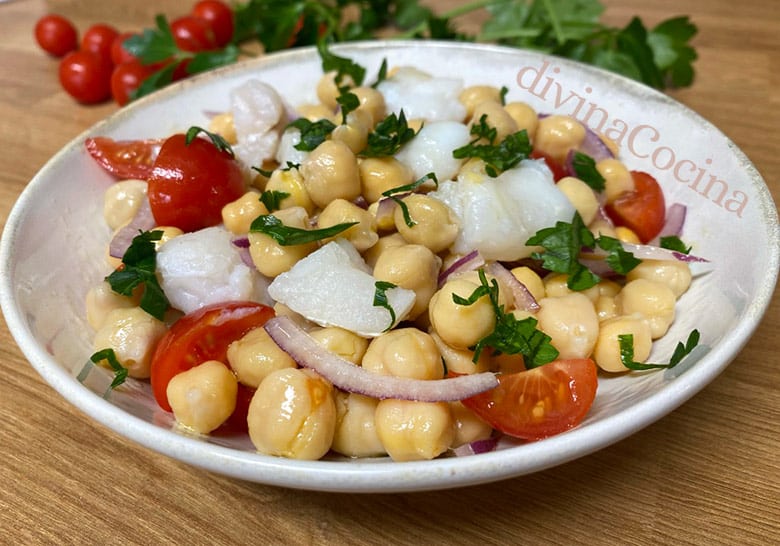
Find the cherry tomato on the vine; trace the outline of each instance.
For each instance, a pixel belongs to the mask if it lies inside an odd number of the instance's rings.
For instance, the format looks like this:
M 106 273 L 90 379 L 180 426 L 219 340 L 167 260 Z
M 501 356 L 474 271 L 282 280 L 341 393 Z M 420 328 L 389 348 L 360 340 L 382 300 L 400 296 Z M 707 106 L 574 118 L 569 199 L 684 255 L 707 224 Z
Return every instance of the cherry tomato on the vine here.
M 184 316 L 177 321 L 159 342 L 152 357 L 151 368 L 151 384 L 154 397 L 163 410 L 172 411 L 167 396 L 167 385 L 173 377 L 208 360 L 216 360 L 227 364 L 227 348 L 234 341 L 238 340 L 251 330 L 262 326 L 270 318 L 274 316 L 273 308 L 253 302 L 229 302 L 208 306 Z M 242 406 L 237 403 L 237 409 Z
M 143 82 L 148 77 L 153 73 L 153 69 L 148 66 L 143 65 L 136 59 L 117 65 L 114 69 L 111 78 L 111 87 L 112 97 L 118 105 L 123 106 L 129 102 L 132 94 Z
M 80 50 L 69 53 L 60 61 L 59 70 L 59 80 L 65 91 L 78 101 L 85 104 L 92 104 L 102 102 L 110 98 L 111 94 L 110 80 L 113 67 L 110 61 L 98 54 L 93 52 Z
M 664 226 L 666 210 L 663 192 L 660 186 L 654 177 L 648 173 L 637 171 L 630 172 L 634 183 L 634 190 L 623 193 L 605 207 L 606 212 L 616 225 L 629 228 L 638 236 L 642 243 L 646 243 L 656 237 Z
M 213 33 L 217 47 L 223 47 L 229 43 L 233 37 L 234 27 L 233 13 L 230 7 L 220 0 L 201 0 L 195 4 L 192 10 L 192 15 L 207 21 Z
M 182 50 L 195 53 L 210 50 L 217 48 L 217 44 L 215 36 L 207 21 L 198 17 L 192 16 L 185 16 L 175 19 L 170 25 L 172 34 L 178 47 Z
M 68 20 L 60 15 L 50 14 L 40 18 L 37 22 L 34 28 L 35 39 L 41 48 L 48 53 L 57 57 L 61 57 L 78 48 L 78 34 L 74 25 Z
M 563 432 L 579 424 L 584 418 L 594 401 L 598 384 L 596 364 L 590 359 L 569 359 L 556 361 L 525 371 L 497 376 L 500 385 L 493 389 L 462 401 L 463 404 L 496 429 L 510 436 L 528 440 L 537 440 Z
M 243 195 L 246 189 L 243 174 L 239 165 L 230 154 L 217 148 L 210 140 L 197 137 L 187 144 L 185 134 L 175 134 L 167 139 L 160 150 L 148 182 L 148 194 L 152 212 L 158 224 L 177 227 L 188 232 L 219 224 L 222 220 L 222 207 Z
M 81 49 L 94 52 L 102 56 L 113 63 L 112 56 L 112 45 L 119 33 L 114 27 L 106 24 L 95 24 L 87 29 L 82 38 L 81 43 Z
M 147 180 L 151 175 L 155 160 L 164 141 L 160 139 L 155 139 L 124 141 L 117 141 L 107 137 L 92 137 L 85 140 L 85 147 L 93 159 L 104 169 L 119 179 L 136 179 Z

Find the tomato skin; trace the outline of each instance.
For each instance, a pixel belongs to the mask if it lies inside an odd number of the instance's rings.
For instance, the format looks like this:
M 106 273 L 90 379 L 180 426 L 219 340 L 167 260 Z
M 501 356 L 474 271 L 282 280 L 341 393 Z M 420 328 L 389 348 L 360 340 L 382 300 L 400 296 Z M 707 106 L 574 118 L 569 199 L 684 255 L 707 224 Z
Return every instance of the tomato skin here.
M 553 177 L 556 182 L 567 176 L 565 167 L 549 155 L 543 152 L 537 150 L 533 150 L 530 155 L 531 158 L 536 159 L 543 159 L 550 170 L 552 171 Z
M 112 61 L 116 66 L 136 59 L 136 57 L 129 52 L 123 45 L 127 39 L 138 35 L 137 33 L 131 32 L 124 32 L 115 37 L 111 45 L 111 57 Z
M 227 364 L 227 350 L 229 345 L 242 337 L 251 330 L 261 326 L 274 315 L 273 309 L 262 304 L 244 301 L 210 305 L 186 315 L 175 322 L 159 342 L 152 357 L 151 368 L 151 386 L 155 399 L 160 407 L 166 411 L 172 411 L 167 397 L 167 385 L 174 376 L 208 360 L 216 360 Z M 237 409 L 245 405 L 237 403 Z
M 653 239 L 660 232 L 664 225 L 666 212 L 665 201 L 662 189 L 654 177 L 647 173 L 639 171 L 631 171 L 634 187 L 633 191 L 624 192 L 604 208 L 607 214 L 617 226 L 624 226 L 634 231 L 643 244 Z
M 137 59 L 136 59 L 117 65 L 112 72 L 111 83 L 112 97 L 118 105 L 123 106 L 129 102 L 132 94 L 143 82 L 148 77 L 154 72 L 152 68 L 141 64 Z
M 99 54 L 113 64 L 112 55 L 112 46 L 119 33 L 114 27 L 104 24 L 95 24 L 87 29 L 82 38 L 81 43 L 81 49 Z
M 165 141 L 155 162 L 148 184 L 148 194 L 153 215 L 159 225 L 174 226 L 188 232 L 219 224 L 222 220 L 221 211 L 223 206 L 241 197 L 246 192 L 243 174 L 237 162 L 227 153 L 216 148 L 211 141 L 203 138 L 196 138 L 188 145 L 184 134 L 175 134 Z
M 67 19 L 61 16 L 53 14 L 49 14 L 42 17 L 37 21 L 34 30 L 34 35 L 37 42 L 42 49 L 53 56 L 62 57 L 78 48 L 78 34 L 74 25 Z
M 184 16 L 174 20 L 170 25 L 173 36 L 177 46 L 182 50 L 195 53 L 214 49 L 218 46 L 214 33 L 206 20 L 193 16 Z
M 211 29 L 216 43 L 217 47 L 223 47 L 231 41 L 234 31 L 234 24 L 233 13 L 230 7 L 226 4 L 218 0 L 201 0 L 193 6 L 192 15 L 206 21 Z
M 85 140 L 85 147 L 93 159 L 104 169 L 119 179 L 135 179 L 148 180 L 152 173 L 154 162 L 164 141 L 160 139 L 154 139 L 127 141 L 119 141 L 106 137 L 92 137 Z
M 584 418 L 594 401 L 598 384 L 596 364 L 590 359 L 568 359 L 554 361 L 539 367 L 521 372 L 497 376 L 499 384 L 496 388 L 464 400 L 463 404 L 496 429 L 508 435 L 527 440 L 538 440 L 563 432 L 579 424 Z M 546 406 L 543 417 L 534 418 L 534 411 L 539 409 L 539 404 Z
M 81 50 L 69 53 L 60 61 L 59 70 L 59 80 L 66 92 L 79 102 L 86 104 L 93 104 L 102 102 L 110 98 L 111 94 L 110 80 L 113 67 L 111 63 L 99 54 L 88 51 Z

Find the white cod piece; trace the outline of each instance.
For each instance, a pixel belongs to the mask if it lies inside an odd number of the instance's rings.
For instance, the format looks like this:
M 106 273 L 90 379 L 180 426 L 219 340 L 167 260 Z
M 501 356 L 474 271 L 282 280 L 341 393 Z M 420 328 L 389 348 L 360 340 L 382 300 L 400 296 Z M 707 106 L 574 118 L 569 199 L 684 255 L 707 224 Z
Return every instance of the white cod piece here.
M 276 153 L 276 160 L 282 167 L 286 167 L 288 163 L 301 165 L 311 152 L 296 149 L 295 146 L 301 142 L 301 134 L 300 130 L 294 127 L 290 127 L 283 131 Z
M 512 261 L 530 256 L 536 247 L 527 247 L 524 243 L 540 229 L 554 226 L 557 221 L 571 222 L 574 216 L 575 209 L 568 199 L 556 186 L 551 172 L 542 160 L 524 160 L 517 166 L 502 173 L 494 179 L 483 172 L 467 171 L 460 174 L 457 180 L 440 183 L 437 191 L 428 194 L 447 204 L 460 220 L 462 228 L 452 248 L 453 253 L 464 254 L 477 249 L 485 259 Z
M 157 271 L 161 279 L 160 283 L 172 306 L 184 312 L 189 313 L 207 305 L 228 301 L 247 300 L 270 304 L 267 292 L 267 280 L 243 262 L 238 248 L 232 243 L 233 235 L 220 225 L 175 237 L 161 246 L 157 253 Z
M 299 261 L 288 271 L 277 276 L 267 290 L 273 299 L 320 326 L 337 326 L 366 337 L 374 337 L 401 321 L 413 307 L 415 300 L 414 291 L 398 287 L 386 291 L 388 303 L 396 313 L 396 321 L 391 324 L 391 316 L 386 308 L 373 305 L 376 279 L 372 275 L 369 268 L 352 244 L 343 239 L 336 239 Z
M 462 122 L 466 115 L 466 109 L 459 100 L 459 96 L 463 88 L 463 81 L 458 78 L 448 78 L 436 77 L 413 67 L 404 66 L 398 68 L 392 76 L 380 82 L 376 89 L 383 94 L 388 113 L 393 112 L 399 115 L 402 108 L 407 119 L 422 119 L 426 121 L 455 121 Z
M 255 79 L 250 79 L 231 91 L 230 96 L 230 109 L 233 115 L 234 124 L 238 143 L 232 147 L 236 157 L 248 167 L 261 165 L 264 160 L 275 158 L 280 137 L 280 132 L 286 122 L 286 110 L 282 99 L 273 87 Z
M 452 151 L 471 142 L 469 127 L 459 122 L 451 121 L 439 121 L 425 124 L 415 137 L 401 148 L 395 157 L 413 170 L 416 180 L 431 172 L 435 173 L 438 181 L 451 180 L 458 172 L 464 160 L 454 158 Z

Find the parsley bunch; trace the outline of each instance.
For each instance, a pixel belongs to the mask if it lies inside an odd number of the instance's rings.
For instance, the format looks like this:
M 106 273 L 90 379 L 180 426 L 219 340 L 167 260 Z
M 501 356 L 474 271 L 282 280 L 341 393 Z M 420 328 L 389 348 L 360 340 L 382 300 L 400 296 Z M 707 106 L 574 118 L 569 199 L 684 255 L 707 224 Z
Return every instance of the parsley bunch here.
M 342 42 L 387 37 L 485 42 L 539 51 L 594 65 L 643 82 L 658 89 L 689 86 L 694 78 L 693 62 L 698 56 L 689 43 L 698 30 L 686 16 L 674 17 L 648 29 L 638 17 L 633 18 L 623 27 L 614 27 L 601 23 L 604 7 L 599 0 L 473 0 L 443 12 L 435 12 L 420 0 L 249 0 L 234 4 L 235 29 L 232 43 L 219 50 L 195 53 L 183 51 L 176 47 L 167 19 L 158 15 L 155 27 L 125 42 L 125 47 L 145 64 L 167 63 L 144 82 L 134 96 L 141 96 L 169 84 L 177 67 L 186 61 L 186 72 L 191 74 L 235 62 L 239 55 L 239 45 L 258 40 L 266 52 L 317 44 L 323 40 Z M 458 17 L 478 11 L 483 22 L 478 32 L 469 34 L 458 29 Z

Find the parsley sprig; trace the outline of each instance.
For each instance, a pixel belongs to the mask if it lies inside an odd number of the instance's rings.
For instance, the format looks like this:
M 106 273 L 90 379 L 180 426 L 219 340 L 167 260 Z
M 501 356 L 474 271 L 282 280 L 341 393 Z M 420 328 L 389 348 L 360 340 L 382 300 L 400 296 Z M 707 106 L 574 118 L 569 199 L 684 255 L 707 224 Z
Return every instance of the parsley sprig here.
M 360 152 L 360 156 L 365 157 L 382 157 L 395 155 L 401 148 L 405 144 L 414 138 L 417 133 L 409 125 L 402 109 L 399 114 L 392 113 L 378 123 L 374 129 L 369 133 L 366 148 Z
M 143 291 L 139 305 L 145 311 L 159 320 L 163 320 L 164 315 L 170 304 L 159 283 L 156 274 L 156 251 L 155 242 L 161 239 L 163 232 L 159 230 L 138 233 L 140 234 L 134 237 L 122 259 L 123 265 L 105 278 L 114 292 L 130 297 L 138 286 L 143 286 Z
M 640 363 L 634 361 L 634 351 L 633 334 L 626 334 L 618 335 L 621 362 L 627 368 L 633 370 L 643 370 L 669 368 L 673 368 L 682 361 L 684 357 L 691 353 L 698 344 L 700 339 L 700 334 L 698 330 L 694 329 L 690 333 L 685 343 L 679 341 L 668 364 Z
M 519 321 L 512 313 L 506 313 L 498 300 L 499 288 L 497 281 L 492 278 L 489 283 L 483 269 L 478 269 L 480 284 L 467 298 L 452 293 L 453 300 L 456 304 L 465 306 L 472 305 L 484 296 L 488 296 L 496 318 L 496 323 L 493 331 L 478 341 L 474 348 L 473 362 L 477 363 L 483 349 L 487 347 L 493 348 L 494 354 L 522 354 L 527 368 L 537 367 L 552 361 L 558 357 L 559 353 L 551 343 L 551 337 L 536 328 L 538 321 L 532 316 Z
M 414 227 L 417 223 L 411 216 L 407 205 L 398 194 L 407 194 L 415 191 L 426 182 L 430 180 L 434 183 L 435 187 L 438 188 L 438 181 L 435 173 L 431 172 L 425 175 L 411 184 L 395 187 L 382 192 L 382 195 L 391 199 L 401 208 L 405 224 L 410 228 Z
M 578 151 L 573 151 L 572 165 L 578 178 L 584 182 L 595 191 L 599 192 L 605 190 L 605 178 L 600 174 L 596 168 L 596 161 L 590 156 Z
M 98 364 L 103 361 L 107 362 L 109 366 L 114 372 L 114 378 L 109 386 L 109 390 L 114 390 L 125 382 L 128 376 L 128 369 L 121 364 L 112 348 L 106 348 L 93 353 L 90 357 L 91 362 Z
M 373 301 L 373 306 L 378 307 L 382 307 L 388 311 L 391 319 L 389 324 L 385 331 L 387 331 L 392 328 L 396 321 L 396 314 L 393 308 L 390 304 L 387 295 L 387 291 L 397 287 L 397 285 L 391 282 L 385 281 L 375 281 L 375 293 Z
M 526 129 L 506 136 L 501 142 L 496 143 L 497 131 L 494 127 L 489 126 L 487 122 L 487 115 L 483 114 L 477 123 L 472 125 L 470 132 L 475 137 L 466 145 L 454 150 L 452 156 L 458 159 L 471 158 L 481 158 L 485 163 L 485 172 L 492 177 L 496 177 L 502 172 L 515 166 L 530 155 L 532 149 Z
M 318 241 L 332 237 L 359 223 L 355 222 L 342 223 L 326 228 L 309 230 L 301 228 L 287 226 L 273 214 L 259 216 L 250 224 L 250 232 L 262 233 L 267 235 L 274 239 L 279 245 L 284 246 L 300 245 Z

